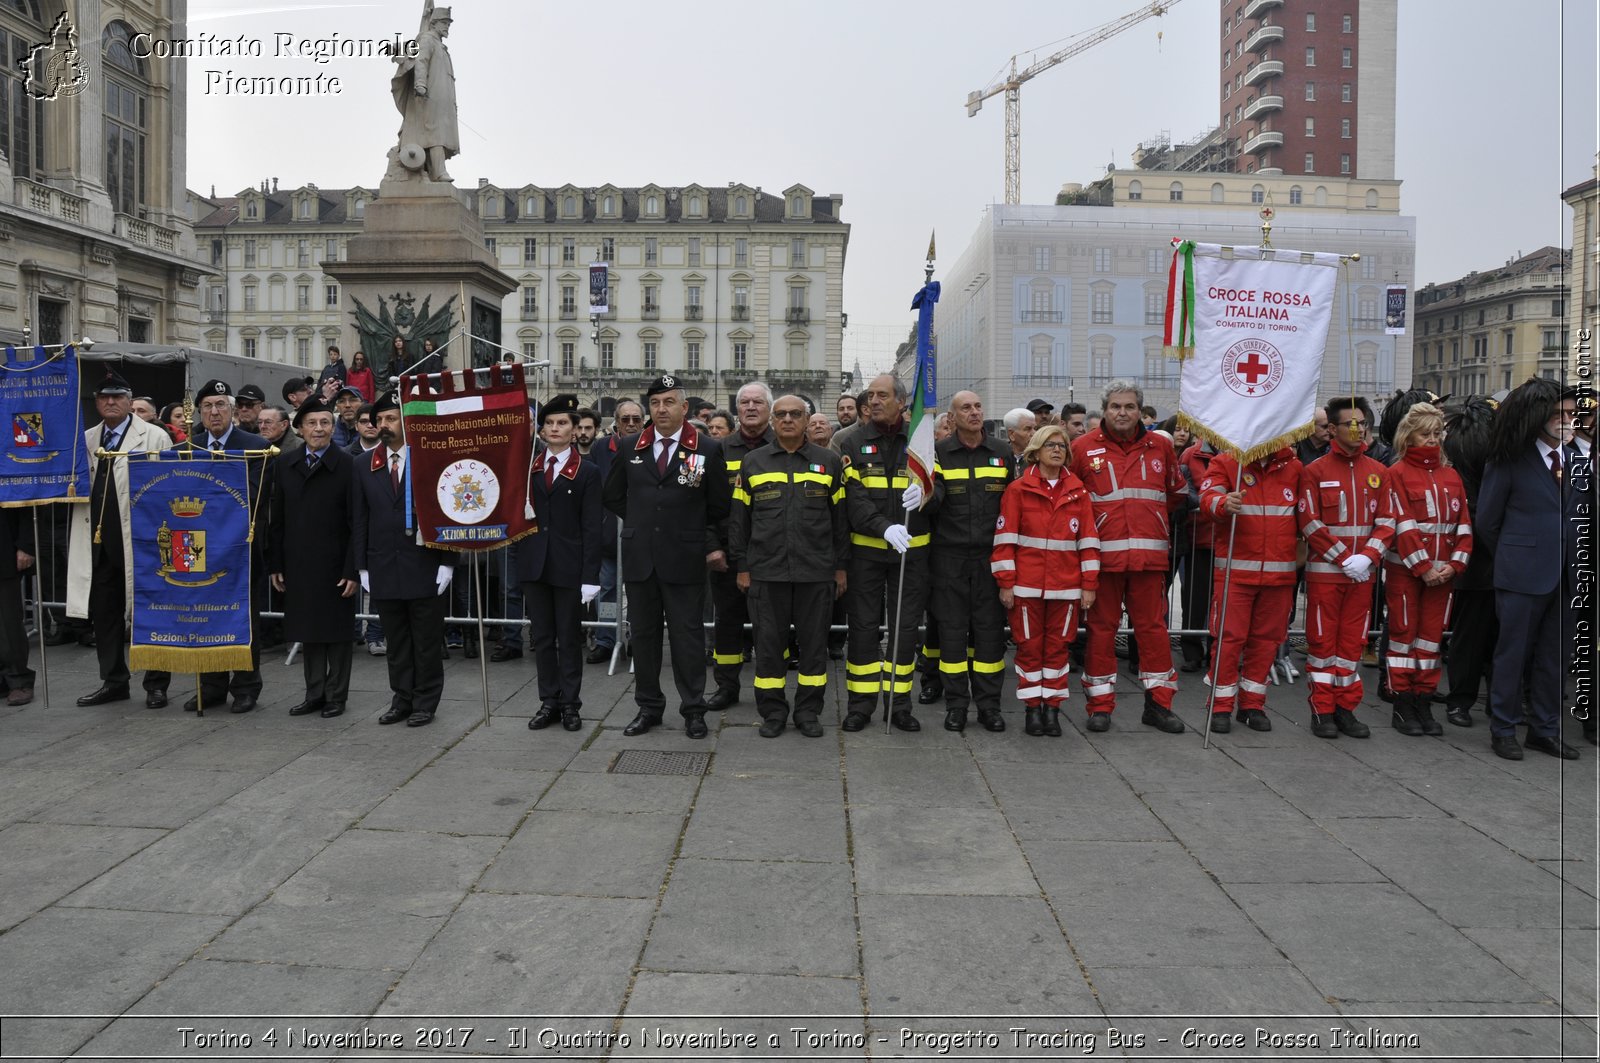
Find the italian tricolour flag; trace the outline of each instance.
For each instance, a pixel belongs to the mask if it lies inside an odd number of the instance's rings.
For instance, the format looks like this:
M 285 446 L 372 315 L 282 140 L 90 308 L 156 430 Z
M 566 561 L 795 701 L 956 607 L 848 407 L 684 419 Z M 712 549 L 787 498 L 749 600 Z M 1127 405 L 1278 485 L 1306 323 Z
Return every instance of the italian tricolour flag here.
M 912 309 L 918 310 L 917 343 L 917 376 L 912 390 L 907 459 L 908 473 L 917 479 L 923 490 L 923 506 L 932 495 L 935 454 L 934 422 L 938 411 L 936 392 L 936 356 L 931 334 L 933 309 L 939 297 L 940 287 L 939 282 L 929 281 L 913 298 Z

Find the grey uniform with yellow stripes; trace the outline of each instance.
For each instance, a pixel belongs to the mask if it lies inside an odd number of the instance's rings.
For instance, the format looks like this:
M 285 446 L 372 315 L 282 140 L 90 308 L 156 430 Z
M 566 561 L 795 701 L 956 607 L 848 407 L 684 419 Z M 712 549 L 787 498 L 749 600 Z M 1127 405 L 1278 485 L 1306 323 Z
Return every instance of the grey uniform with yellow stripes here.
M 796 721 L 816 719 L 822 707 L 827 668 L 827 641 L 837 572 L 846 570 L 850 551 L 845 505 L 844 467 L 839 454 L 807 442 L 791 453 L 775 443 L 744 455 L 728 526 L 732 571 L 750 575 L 747 603 L 755 634 L 754 684 L 758 710 L 764 719 L 786 719 L 786 654 L 790 626 L 794 628 L 799 655 L 794 713 Z
M 738 692 L 746 642 L 744 627 L 749 620 L 745 598 L 736 588 L 731 568 L 726 572 L 712 572 L 709 577 L 714 607 L 713 642 L 713 678 L 717 689 Z M 770 427 L 753 444 L 739 430 L 721 440 L 730 489 L 738 482 L 742 462 L 745 456 L 774 442 Z M 727 526 L 718 530 L 725 548 L 729 547 Z
M 870 421 L 849 445 L 845 475 L 852 548 L 847 597 L 847 678 L 848 712 L 871 716 L 882 688 L 892 684 L 894 711 L 909 710 L 914 660 L 919 641 L 917 629 L 926 601 L 931 514 L 938 503 L 931 499 L 921 510 L 905 513 L 901 496 L 910 482 L 906 461 L 907 438 L 903 430 L 890 434 Z M 902 558 L 882 538 L 887 527 L 905 523 L 912 543 L 905 557 L 903 594 L 898 584 Z M 891 645 L 898 625 L 898 659 L 888 663 L 880 646 L 880 624 L 889 616 Z
M 1005 664 L 1006 618 L 990 563 L 1002 495 L 1011 480 L 1010 446 L 986 437 L 975 447 L 968 447 L 954 434 L 937 444 L 935 480 L 938 504 L 932 532 L 930 610 L 937 623 L 939 668 L 944 681 L 947 710 L 960 711 L 975 701 L 980 712 L 998 711 Z

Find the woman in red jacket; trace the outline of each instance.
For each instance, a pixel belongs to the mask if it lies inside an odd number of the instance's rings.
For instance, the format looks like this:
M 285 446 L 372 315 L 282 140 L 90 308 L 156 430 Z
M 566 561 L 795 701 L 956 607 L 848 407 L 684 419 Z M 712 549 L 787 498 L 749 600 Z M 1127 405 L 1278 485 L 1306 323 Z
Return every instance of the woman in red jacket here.
M 1005 489 L 990 562 L 1003 604 L 1007 609 L 1016 656 L 1017 695 L 1025 706 L 1025 734 L 1060 736 L 1059 707 L 1068 694 L 1069 650 L 1082 615 L 1093 605 L 1099 574 L 1099 546 L 1089 494 L 1083 482 L 1066 467 L 1072 455 L 1063 426 L 1050 425 L 1036 431 L 1022 455 L 1025 471 Z
M 354 388 L 362 395 L 364 403 L 370 403 L 374 401 L 376 384 L 374 375 L 363 351 L 357 350 L 353 356 L 347 374 L 346 385 Z
M 1386 600 L 1389 634 L 1387 661 L 1390 684 L 1395 694 L 1393 728 L 1409 736 L 1442 734 L 1443 729 L 1431 714 L 1431 700 L 1439 679 L 1440 641 L 1447 622 L 1453 580 L 1466 570 L 1472 547 L 1471 529 L 1465 489 L 1459 474 L 1445 463 L 1440 449 L 1445 427 L 1442 411 L 1430 403 L 1417 403 L 1403 416 L 1394 437 L 1399 459 L 1388 471 L 1383 490 L 1384 506 L 1382 519 L 1394 527 L 1394 535 L 1385 559 Z

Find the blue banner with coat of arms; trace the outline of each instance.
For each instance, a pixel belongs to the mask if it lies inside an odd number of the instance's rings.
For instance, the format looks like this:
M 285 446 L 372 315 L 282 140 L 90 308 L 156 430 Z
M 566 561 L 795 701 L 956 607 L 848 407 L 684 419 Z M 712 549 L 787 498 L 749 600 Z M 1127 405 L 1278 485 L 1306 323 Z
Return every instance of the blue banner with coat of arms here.
M 251 668 L 250 538 L 252 529 L 247 461 L 241 454 L 167 451 L 154 455 L 132 455 L 127 458 L 131 524 L 133 592 L 129 668 L 198 673 Z
M 50 356 L 42 346 L 33 348 L 29 357 L 19 361 L 15 347 L 5 347 L 5 364 L 0 371 L 0 417 L 7 419 L 8 436 L 0 451 L 0 506 L 17 507 L 89 500 L 88 456 L 83 443 L 82 407 L 79 401 L 79 362 L 71 345 Z

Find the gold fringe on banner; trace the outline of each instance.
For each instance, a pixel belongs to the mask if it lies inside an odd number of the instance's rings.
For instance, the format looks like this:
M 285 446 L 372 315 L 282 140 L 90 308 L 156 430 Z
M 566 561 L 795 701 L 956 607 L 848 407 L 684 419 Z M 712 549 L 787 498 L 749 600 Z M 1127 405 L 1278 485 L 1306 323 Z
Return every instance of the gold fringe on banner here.
M 151 669 L 176 673 L 201 673 L 240 670 L 249 670 L 252 666 L 251 646 L 247 643 L 242 646 L 212 647 L 192 647 L 131 645 L 128 652 L 129 668 L 136 671 Z
M 1314 421 L 1292 429 L 1266 442 L 1244 450 L 1189 414 L 1180 412 L 1178 416 L 1179 424 L 1196 436 L 1205 440 L 1217 449 L 1234 455 L 1242 466 L 1270 455 L 1285 447 L 1290 447 L 1312 435 L 1315 430 Z
M 1193 345 L 1187 346 L 1167 345 L 1162 347 L 1162 352 L 1165 358 L 1181 361 L 1186 360 L 1194 355 L 1195 349 Z

